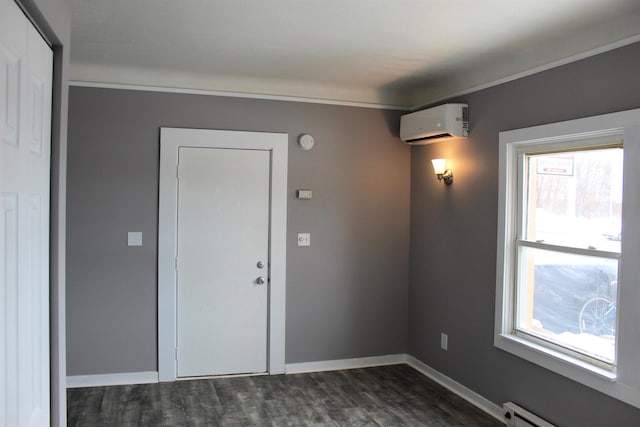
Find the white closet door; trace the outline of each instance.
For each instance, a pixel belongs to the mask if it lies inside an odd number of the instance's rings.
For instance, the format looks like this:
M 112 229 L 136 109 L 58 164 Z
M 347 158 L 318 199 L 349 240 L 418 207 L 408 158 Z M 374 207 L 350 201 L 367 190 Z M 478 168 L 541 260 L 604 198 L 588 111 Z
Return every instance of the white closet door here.
M 50 424 L 49 390 L 49 202 L 51 95 L 53 52 L 12 0 L 0 0 L 0 426 L 45 426 Z

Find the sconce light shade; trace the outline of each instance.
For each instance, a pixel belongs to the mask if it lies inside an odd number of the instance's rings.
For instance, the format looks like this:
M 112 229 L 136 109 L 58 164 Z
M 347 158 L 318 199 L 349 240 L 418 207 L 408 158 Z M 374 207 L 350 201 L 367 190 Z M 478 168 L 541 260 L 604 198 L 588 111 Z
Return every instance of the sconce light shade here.
M 448 185 L 452 184 L 453 180 L 453 174 L 451 170 L 446 168 L 447 159 L 432 159 L 433 168 L 436 175 L 439 181 L 444 181 L 445 184 Z
M 440 175 L 444 174 L 446 167 L 446 159 L 432 159 L 431 161 L 433 165 L 435 175 Z

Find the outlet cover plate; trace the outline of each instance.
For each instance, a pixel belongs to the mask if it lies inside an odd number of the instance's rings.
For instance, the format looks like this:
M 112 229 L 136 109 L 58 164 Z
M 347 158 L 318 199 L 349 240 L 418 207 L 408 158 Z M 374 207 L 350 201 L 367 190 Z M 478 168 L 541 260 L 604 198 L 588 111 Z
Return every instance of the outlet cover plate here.
M 448 335 L 444 333 L 441 333 L 441 348 L 446 351 L 448 348 Z
M 298 241 L 298 246 L 310 246 L 310 233 L 298 233 L 298 238 L 297 243 Z

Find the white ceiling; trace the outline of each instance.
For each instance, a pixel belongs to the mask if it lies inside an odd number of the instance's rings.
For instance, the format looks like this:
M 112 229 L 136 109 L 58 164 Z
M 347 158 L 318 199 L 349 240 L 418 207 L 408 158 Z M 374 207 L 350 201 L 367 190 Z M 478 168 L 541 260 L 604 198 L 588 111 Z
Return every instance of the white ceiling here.
M 72 0 L 73 10 L 71 56 L 71 77 L 72 81 L 183 88 L 402 106 L 422 105 L 565 62 L 640 40 L 640 0 Z

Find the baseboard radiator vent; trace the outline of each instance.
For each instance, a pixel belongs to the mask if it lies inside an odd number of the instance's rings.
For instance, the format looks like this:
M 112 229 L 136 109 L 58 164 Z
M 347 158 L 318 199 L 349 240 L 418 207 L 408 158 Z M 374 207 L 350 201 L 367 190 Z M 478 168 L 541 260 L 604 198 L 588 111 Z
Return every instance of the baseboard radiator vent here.
M 503 404 L 505 424 L 509 427 L 555 427 L 554 425 L 542 419 L 516 404 L 512 402 L 508 402 Z

